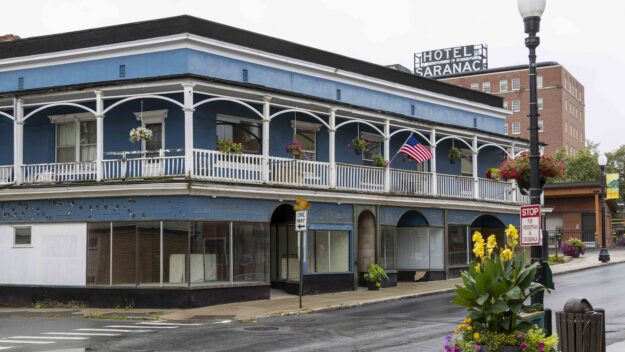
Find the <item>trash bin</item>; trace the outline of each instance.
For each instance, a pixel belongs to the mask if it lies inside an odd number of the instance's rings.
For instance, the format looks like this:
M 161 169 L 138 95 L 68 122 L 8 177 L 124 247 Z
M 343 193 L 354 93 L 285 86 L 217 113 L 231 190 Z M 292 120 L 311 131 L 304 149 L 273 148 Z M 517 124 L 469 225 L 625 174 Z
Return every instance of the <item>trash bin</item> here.
M 560 348 L 562 352 L 605 352 L 605 318 L 604 311 L 599 309 L 593 310 L 592 306 L 586 299 L 572 298 L 567 301 L 562 312 L 556 312 L 556 322 L 557 330 L 560 340 Z

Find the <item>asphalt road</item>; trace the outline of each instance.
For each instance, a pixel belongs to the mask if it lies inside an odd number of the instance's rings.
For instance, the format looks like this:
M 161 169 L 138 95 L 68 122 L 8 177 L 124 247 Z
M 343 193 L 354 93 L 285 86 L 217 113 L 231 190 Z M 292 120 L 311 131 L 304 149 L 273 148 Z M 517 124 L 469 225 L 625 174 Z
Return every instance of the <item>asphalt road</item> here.
M 449 303 L 454 294 L 443 294 L 323 313 L 263 319 L 253 323 L 185 325 L 174 321 L 155 324 L 147 322 L 110 320 L 30 318 L 0 318 L 0 351 L 18 352 L 37 351 L 270 351 L 441 351 L 443 338 L 463 316 L 463 310 Z M 625 304 L 621 303 L 625 290 L 625 284 L 622 280 L 625 263 L 556 277 L 556 291 L 546 297 L 546 304 L 555 311 L 561 309 L 567 299 L 571 297 L 585 297 L 596 307 L 605 308 L 607 313 L 608 344 L 625 340 Z M 115 336 L 99 335 L 95 334 L 110 334 Z

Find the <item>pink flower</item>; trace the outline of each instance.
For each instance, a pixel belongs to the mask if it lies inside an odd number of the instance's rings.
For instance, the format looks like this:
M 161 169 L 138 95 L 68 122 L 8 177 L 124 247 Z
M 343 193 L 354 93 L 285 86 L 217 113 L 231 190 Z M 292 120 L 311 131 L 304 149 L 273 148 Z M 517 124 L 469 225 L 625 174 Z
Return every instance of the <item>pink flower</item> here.
M 538 342 L 538 346 L 540 349 L 544 349 L 545 345 L 545 344 L 544 342 L 540 342 L 539 344 Z
M 526 350 L 527 349 L 527 345 L 524 343 L 523 342 L 520 346 L 522 350 Z

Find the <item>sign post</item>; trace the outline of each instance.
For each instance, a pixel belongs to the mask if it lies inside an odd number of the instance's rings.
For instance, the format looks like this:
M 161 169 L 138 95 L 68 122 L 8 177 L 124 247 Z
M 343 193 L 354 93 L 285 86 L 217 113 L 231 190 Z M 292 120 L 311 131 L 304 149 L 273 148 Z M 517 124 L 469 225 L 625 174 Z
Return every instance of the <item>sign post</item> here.
M 540 205 L 527 205 L 520 208 L 520 222 L 521 226 L 520 241 L 521 246 L 542 246 L 541 235 L 541 209 Z
M 306 234 L 308 226 L 307 217 L 309 207 L 310 209 L 310 204 L 305 200 L 301 198 L 296 198 L 296 203 L 293 207 L 296 212 L 295 217 L 295 229 L 298 235 L 299 276 L 299 309 L 303 308 L 303 304 L 302 300 L 303 294 L 303 274 L 305 257 L 305 253 L 304 249 L 306 241 Z

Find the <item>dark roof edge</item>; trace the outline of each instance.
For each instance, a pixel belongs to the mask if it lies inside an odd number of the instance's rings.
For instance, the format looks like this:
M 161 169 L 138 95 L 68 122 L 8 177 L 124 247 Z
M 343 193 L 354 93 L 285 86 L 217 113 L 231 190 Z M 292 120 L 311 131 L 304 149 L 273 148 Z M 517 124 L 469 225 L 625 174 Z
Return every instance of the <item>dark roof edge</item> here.
M 496 73 L 511 71 L 523 70 L 527 70 L 529 67 L 529 65 L 515 65 L 513 66 L 507 66 L 477 71 L 453 74 L 442 76 L 435 77 L 439 80 L 452 78 L 478 75 Z M 538 68 L 547 67 L 560 66 L 559 62 L 551 61 L 541 62 L 536 65 Z
M 336 101 L 298 93 L 291 92 L 264 86 L 247 83 L 226 80 L 192 74 L 177 74 L 165 76 L 107 81 L 68 85 L 49 88 L 26 89 L 0 93 L 0 98 L 5 97 L 17 97 L 35 94 L 40 94 L 61 92 L 73 90 L 84 90 L 100 88 L 104 86 L 120 86 L 128 84 L 141 83 L 146 83 L 165 80 L 182 79 L 194 79 L 217 83 L 227 84 L 243 88 L 260 89 L 270 93 L 275 93 L 298 98 L 303 98 L 326 104 L 343 107 L 349 109 L 358 109 L 404 119 L 409 122 L 418 122 L 435 126 L 439 126 L 465 130 L 479 133 L 495 137 L 504 138 L 514 141 L 529 143 L 528 139 L 517 137 L 513 137 L 480 129 L 437 122 L 421 118 L 411 117 L 404 115 Z
M 564 182 L 562 183 L 553 183 L 545 184 L 544 188 L 547 189 L 572 188 L 593 187 L 595 186 L 600 187 L 600 183 L 598 182 Z
M 15 41 L 0 43 L 0 59 L 18 57 L 133 41 L 184 33 L 189 33 L 271 53 L 323 65 L 436 93 L 499 108 L 503 106 L 503 99 L 496 96 L 399 71 L 376 64 L 253 32 L 187 15 L 137 22 L 57 34 L 27 38 Z

